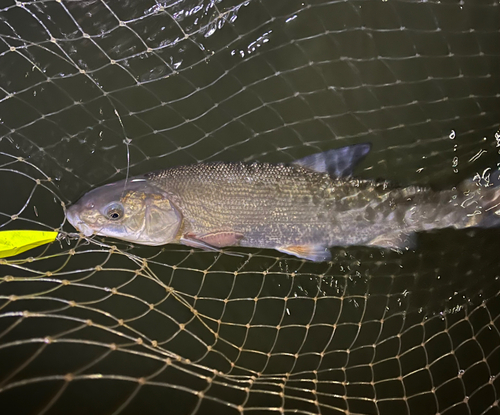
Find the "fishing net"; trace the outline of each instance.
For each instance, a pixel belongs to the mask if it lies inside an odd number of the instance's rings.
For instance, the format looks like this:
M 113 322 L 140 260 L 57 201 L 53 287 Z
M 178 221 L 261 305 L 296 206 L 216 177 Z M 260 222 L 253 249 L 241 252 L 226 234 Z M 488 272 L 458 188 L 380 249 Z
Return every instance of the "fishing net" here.
M 142 247 L 104 238 L 80 239 L 65 219 L 65 207 L 90 189 L 125 177 L 169 166 L 216 160 L 286 162 L 312 153 L 354 143 L 371 142 L 374 149 L 357 170 L 358 177 L 391 179 L 404 185 L 421 183 L 443 190 L 498 166 L 500 99 L 500 6 L 497 0 L 428 1 L 204 0 L 62 0 L 0 1 L 0 230 L 19 229 L 60 230 L 61 236 L 55 243 L 0 261 L 0 413 L 5 414 L 236 414 L 240 413 L 361 414 L 500 414 L 500 272 L 497 229 L 443 230 L 419 235 L 418 249 L 404 253 L 359 247 L 333 249 L 331 263 L 310 263 L 269 250 L 231 249 L 241 256 L 199 251 L 182 246 Z

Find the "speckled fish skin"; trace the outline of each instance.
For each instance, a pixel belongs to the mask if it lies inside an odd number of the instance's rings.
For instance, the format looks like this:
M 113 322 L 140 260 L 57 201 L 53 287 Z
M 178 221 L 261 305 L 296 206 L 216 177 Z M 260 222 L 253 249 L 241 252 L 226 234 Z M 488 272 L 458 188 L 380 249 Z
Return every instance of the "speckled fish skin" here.
M 365 245 L 403 249 L 412 247 L 414 232 L 447 227 L 462 228 L 480 225 L 487 210 L 500 200 L 497 189 L 481 187 L 472 182 L 453 190 L 436 192 L 428 188 L 413 186 L 398 188 L 384 182 L 354 179 L 351 175 L 353 166 L 369 152 L 369 145 L 356 145 L 310 156 L 290 164 L 226 162 L 205 163 L 171 168 L 101 187 L 90 192 L 68 210 L 68 219 L 77 229 L 84 230 L 87 236 L 93 233 L 150 245 L 174 242 L 194 246 L 199 239 L 201 247 L 210 248 L 210 243 L 202 238 L 207 235 L 238 235 L 214 246 L 237 245 L 258 248 L 271 248 L 314 261 L 325 261 L 331 258 L 328 248 L 334 246 Z M 117 202 L 123 204 L 124 217 L 117 220 L 114 229 L 101 217 L 109 205 Z M 148 219 L 146 225 L 140 224 L 143 207 L 137 207 L 149 198 L 155 201 L 146 203 L 156 214 Z M 125 226 L 133 212 L 137 212 L 134 222 L 134 235 L 130 235 L 131 228 L 116 230 L 121 221 Z M 168 238 L 154 238 L 148 236 L 149 229 L 156 229 L 156 235 L 169 234 Z M 158 221 L 172 222 L 158 233 Z M 99 227 L 92 221 L 86 217 L 99 217 Z
M 473 202 L 468 207 L 460 206 L 468 198 L 458 191 L 434 192 L 427 188 L 412 186 L 404 188 L 390 188 L 389 183 L 352 179 L 338 179 L 297 166 L 256 163 L 212 163 L 174 168 L 146 175 L 148 181 L 168 192 L 173 203 L 179 208 L 184 218 L 183 232 L 190 232 L 201 235 L 222 230 L 231 230 L 245 235 L 239 245 L 249 247 L 272 248 L 288 246 L 317 244 L 327 246 L 367 245 L 379 235 L 397 232 L 411 232 L 446 227 L 462 228 L 474 224 L 474 218 L 468 217 L 476 210 Z

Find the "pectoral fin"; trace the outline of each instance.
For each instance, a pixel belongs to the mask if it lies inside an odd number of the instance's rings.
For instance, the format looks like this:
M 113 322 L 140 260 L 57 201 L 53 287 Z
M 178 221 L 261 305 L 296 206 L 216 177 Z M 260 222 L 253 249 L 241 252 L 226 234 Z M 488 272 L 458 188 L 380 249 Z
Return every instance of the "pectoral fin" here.
M 416 246 L 416 234 L 412 232 L 413 233 L 402 233 L 396 232 L 394 233 L 383 234 L 378 236 L 372 240 L 366 245 L 370 246 L 374 246 L 391 249 L 404 250 L 414 249 Z
M 199 236 L 192 233 L 188 233 L 183 235 L 180 240 L 180 243 L 184 245 L 208 251 L 219 252 L 232 256 L 242 257 L 243 255 L 233 252 L 223 251 L 219 248 L 226 246 L 238 244 L 243 237 L 242 234 L 231 232 L 217 232 Z
M 219 248 L 210 245 L 202 241 L 192 237 L 188 235 L 185 235 L 181 237 L 180 242 L 181 244 L 195 248 L 211 251 L 213 251 L 220 252 Z
M 197 235 L 192 233 L 188 233 L 183 236 L 180 241 L 182 244 L 193 247 L 202 249 L 209 250 L 219 251 L 218 247 L 219 248 L 227 246 L 237 245 L 244 235 L 234 232 L 228 231 L 223 231 L 219 232 L 216 232 L 203 235 Z
M 318 262 L 322 262 L 331 260 L 331 254 L 327 247 L 320 245 L 295 245 L 293 246 L 284 246 L 276 248 L 278 251 L 301 258 L 307 259 L 311 261 Z

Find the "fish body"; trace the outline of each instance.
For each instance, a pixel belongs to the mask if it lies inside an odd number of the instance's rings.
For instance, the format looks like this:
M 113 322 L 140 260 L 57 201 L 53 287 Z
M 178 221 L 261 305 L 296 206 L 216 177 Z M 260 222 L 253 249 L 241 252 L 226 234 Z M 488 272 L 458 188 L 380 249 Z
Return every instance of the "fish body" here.
M 497 189 L 480 187 L 473 183 L 452 190 L 436 192 L 429 188 L 416 186 L 396 187 L 385 181 L 360 180 L 352 177 L 352 168 L 368 153 L 370 145 L 360 144 L 313 155 L 289 164 L 226 162 L 203 163 L 166 169 L 94 189 L 68 209 L 68 219 L 78 229 L 87 235 L 97 234 L 149 245 L 161 245 L 167 243 L 179 243 L 204 249 L 216 249 L 226 246 L 241 246 L 274 249 L 314 261 L 325 261 L 331 258 L 328 247 L 335 246 L 363 245 L 402 249 L 412 247 L 414 232 L 447 227 L 462 228 L 480 225 L 486 214 L 485 210 L 500 200 Z

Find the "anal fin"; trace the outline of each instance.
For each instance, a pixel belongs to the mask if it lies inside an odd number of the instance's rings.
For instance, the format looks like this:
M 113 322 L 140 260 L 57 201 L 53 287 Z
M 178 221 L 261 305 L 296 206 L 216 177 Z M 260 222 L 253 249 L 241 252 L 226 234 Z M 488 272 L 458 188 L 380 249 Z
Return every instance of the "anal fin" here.
M 408 250 L 416 248 L 416 235 L 414 232 L 408 233 L 394 232 L 380 235 L 375 238 L 366 244 L 369 246 L 375 246 L 389 249 L 402 250 Z
M 305 259 L 316 262 L 323 262 L 331 260 L 331 254 L 328 248 L 323 245 L 294 245 L 292 246 L 284 246 L 278 247 L 275 249 L 285 254 L 293 255 Z

